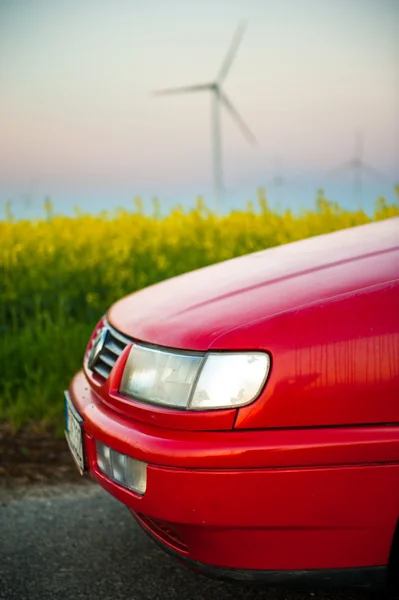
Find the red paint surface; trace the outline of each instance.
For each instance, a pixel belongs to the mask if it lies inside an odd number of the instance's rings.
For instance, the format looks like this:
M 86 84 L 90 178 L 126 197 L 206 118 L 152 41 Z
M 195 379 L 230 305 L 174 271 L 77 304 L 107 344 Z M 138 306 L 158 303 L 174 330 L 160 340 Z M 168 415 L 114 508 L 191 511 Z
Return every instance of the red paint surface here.
M 161 408 L 122 398 L 117 391 L 129 348 L 120 356 L 106 384 L 97 383 L 87 368 L 75 377 L 70 388 L 71 399 L 84 418 L 87 454 L 91 476 L 134 511 L 152 520 L 153 533 L 165 541 L 176 539 L 192 559 L 217 566 L 247 569 L 307 569 L 386 565 L 399 513 L 399 218 L 291 244 L 231 261 L 164 282 L 119 301 L 108 312 L 108 320 L 116 328 L 136 340 L 187 350 L 264 349 L 272 356 L 271 374 L 260 397 L 246 408 L 199 413 Z M 97 469 L 94 453 L 95 439 L 149 464 L 147 492 L 142 498 L 107 480 Z M 163 539 L 162 530 L 173 533 Z
M 365 226 L 358 227 L 285 245 L 224 262 L 177 277 L 147 288 L 117 302 L 108 312 L 108 319 L 113 326 L 134 338 L 163 346 L 204 351 L 223 344 L 223 337 L 231 331 L 256 321 L 261 321 L 287 311 L 294 311 L 300 307 L 398 278 L 399 264 L 399 217 Z M 256 340 L 247 338 L 244 332 L 240 337 L 240 348 L 251 348 Z M 268 342 L 259 336 L 257 346 L 261 347 Z

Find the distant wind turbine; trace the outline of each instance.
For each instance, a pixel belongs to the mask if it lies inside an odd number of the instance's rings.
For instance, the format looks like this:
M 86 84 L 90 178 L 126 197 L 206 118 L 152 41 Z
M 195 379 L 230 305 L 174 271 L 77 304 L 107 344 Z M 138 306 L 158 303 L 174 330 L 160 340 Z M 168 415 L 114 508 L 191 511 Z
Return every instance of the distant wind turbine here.
M 212 121 L 213 155 L 214 185 L 216 202 L 219 204 L 222 198 L 224 190 L 222 156 L 221 123 L 220 114 L 222 105 L 228 111 L 235 121 L 247 141 L 252 144 L 256 143 L 255 137 L 245 122 L 222 89 L 222 85 L 228 74 L 235 58 L 246 27 L 246 22 L 240 22 L 234 35 L 227 53 L 217 76 L 213 82 L 173 88 L 164 89 L 154 92 L 155 95 L 170 95 L 201 92 L 208 91 L 212 93 Z
M 275 157 L 274 162 L 274 173 L 271 179 L 267 184 L 272 186 L 274 189 L 281 188 L 289 183 L 290 179 L 286 177 L 283 173 L 283 171 L 280 157 Z
M 384 178 L 383 174 L 363 160 L 364 152 L 364 140 L 363 133 L 360 131 L 355 132 L 354 153 L 353 158 L 347 161 L 330 171 L 331 174 L 349 173 L 353 173 L 353 194 L 358 206 L 361 207 L 362 201 L 363 183 L 364 175 L 368 175 L 375 179 L 379 179 L 380 180 Z
M 282 195 L 283 188 L 292 190 L 296 192 L 304 187 L 305 183 L 298 174 L 295 176 L 286 176 L 281 161 L 281 157 L 275 155 L 274 161 L 274 165 L 273 174 L 270 180 L 267 182 L 266 189 L 270 188 L 274 190 L 275 197 L 281 202 L 283 194 Z M 303 172 L 301 174 L 303 177 Z

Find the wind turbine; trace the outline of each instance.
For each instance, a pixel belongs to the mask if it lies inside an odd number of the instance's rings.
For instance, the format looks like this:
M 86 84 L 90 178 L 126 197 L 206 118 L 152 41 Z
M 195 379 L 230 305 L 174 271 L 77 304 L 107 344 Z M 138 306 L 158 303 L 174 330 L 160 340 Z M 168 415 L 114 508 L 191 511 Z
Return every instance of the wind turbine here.
M 348 173 L 353 173 L 353 191 L 354 197 L 359 208 L 361 207 L 364 175 L 368 175 L 374 178 L 380 180 L 384 178 L 383 174 L 363 160 L 364 152 L 364 139 L 362 131 L 355 131 L 354 150 L 354 154 L 352 158 L 330 171 L 331 174 Z
M 213 163 L 215 198 L 219 205 L 224 191 L 223 174 L 221 128 L 221 107 L 223 106 L 230 114 L 235 121 L 244 136 L 250 144 L 256 143 L 255 137 L 243 119 L 233 105 L 222 88 L 222 86 L 230 70 L 245 32 L 246 23 L 243 21 L 239 23 L 227 53 L 215 80 L 209 83 L 203 83 L 187 86 L 164 89 L 154 92 L 155 95 L 171 95 L 202 92 L 211 92 L 212 98 L 212 127 L 213 149 Z
M 286 176 L 284 168 L 280 156 L 275 156 L 273 163 L 273 175 L 266 185 L 266 189 L 270 188 L 274 190 L 275 196 L 279 204 L 281 203 L 283 194 L 283 188 L 297 191 L 304 188 L 306 184 L 303 180 L 301 182 L 301 176 L 306 175 L 306 172 L 297 173 L 295 176 Z

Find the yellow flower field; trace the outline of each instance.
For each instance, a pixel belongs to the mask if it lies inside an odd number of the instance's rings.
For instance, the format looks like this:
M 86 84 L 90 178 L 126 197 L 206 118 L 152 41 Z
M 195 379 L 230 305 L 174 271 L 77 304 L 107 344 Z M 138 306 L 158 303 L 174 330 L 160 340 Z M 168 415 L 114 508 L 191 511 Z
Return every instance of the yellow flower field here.
M 38 222 L 9 220 L 0 223 L 0 329 L 1 337 L 0 358 L 3 376 L 0 381 L 0 416 L 18 424 L 31 419 L 61 423 L 62 393 L 72 374 L 80 365 L 87 338 L 96 321 L 111 303 L 125 294 L 172 276 L 233 257 L 295 240 L 384 218 L 399 215 L 399 205 L 387 205 L 383 198 L 378 201 L 372 219 L 362 212 L 349 212 L 326 200 L 320 192 L 314 210 L 295 215 L 289 211 L 279 214 L 270 210 L 263 192 L 259 190 L 257 206 L 248 205 L 246 210 L 219 217 L 209 212 L 200 198 L 194 210 L 187 212 L 177 209 L 165 218 L 160 218 L 156 205 L 152 216 L 144 216 L 138 200 L 134 212 L 120 211 L 114 215 L 102 214 L 96 216 L 78 215 L 74 218 L 52 216 L 51 206 L 47 205 L 48 219 Z

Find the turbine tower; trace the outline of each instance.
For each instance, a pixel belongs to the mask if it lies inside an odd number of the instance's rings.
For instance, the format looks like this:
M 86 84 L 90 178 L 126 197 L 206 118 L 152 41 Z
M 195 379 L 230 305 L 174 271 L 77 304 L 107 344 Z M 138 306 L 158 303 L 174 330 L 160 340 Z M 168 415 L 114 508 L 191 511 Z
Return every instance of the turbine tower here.
M 244 136 L 250 144 L 256 143 L 255 137 L 243 119 L 233 105 L 222 88 L 224 82 L 231 68 L 244 34 L 246 23 L 242 21 L 238 26 L 227 53 L 216 78 L 213 82 L 165 89 L 154 92 L 155 95 L 170 95 L 203 92 L 211 92 L 212 102 L 212 128 L 213 150 L 213 160 L 214 182 L 215 198 L 219 207 L 222 199 L 224 190 L 223 175 L 222 150 L 221 127 L 221 107 L 223 106 L 230 114 L 235 121 Z
M 376 179 L 383 179 L 384 175 L 372 166 L 363 160 L 364 152 L 364 139 L 362 131 L 355 131 L 354 152 L 353 158 L 343 163 L 331 171 L 332 174 L 347 173 L 353 173 L 353 192 L 356 204 L 360 209 L 362 204 L 362 196 L 364 175 L 368 175 Z

